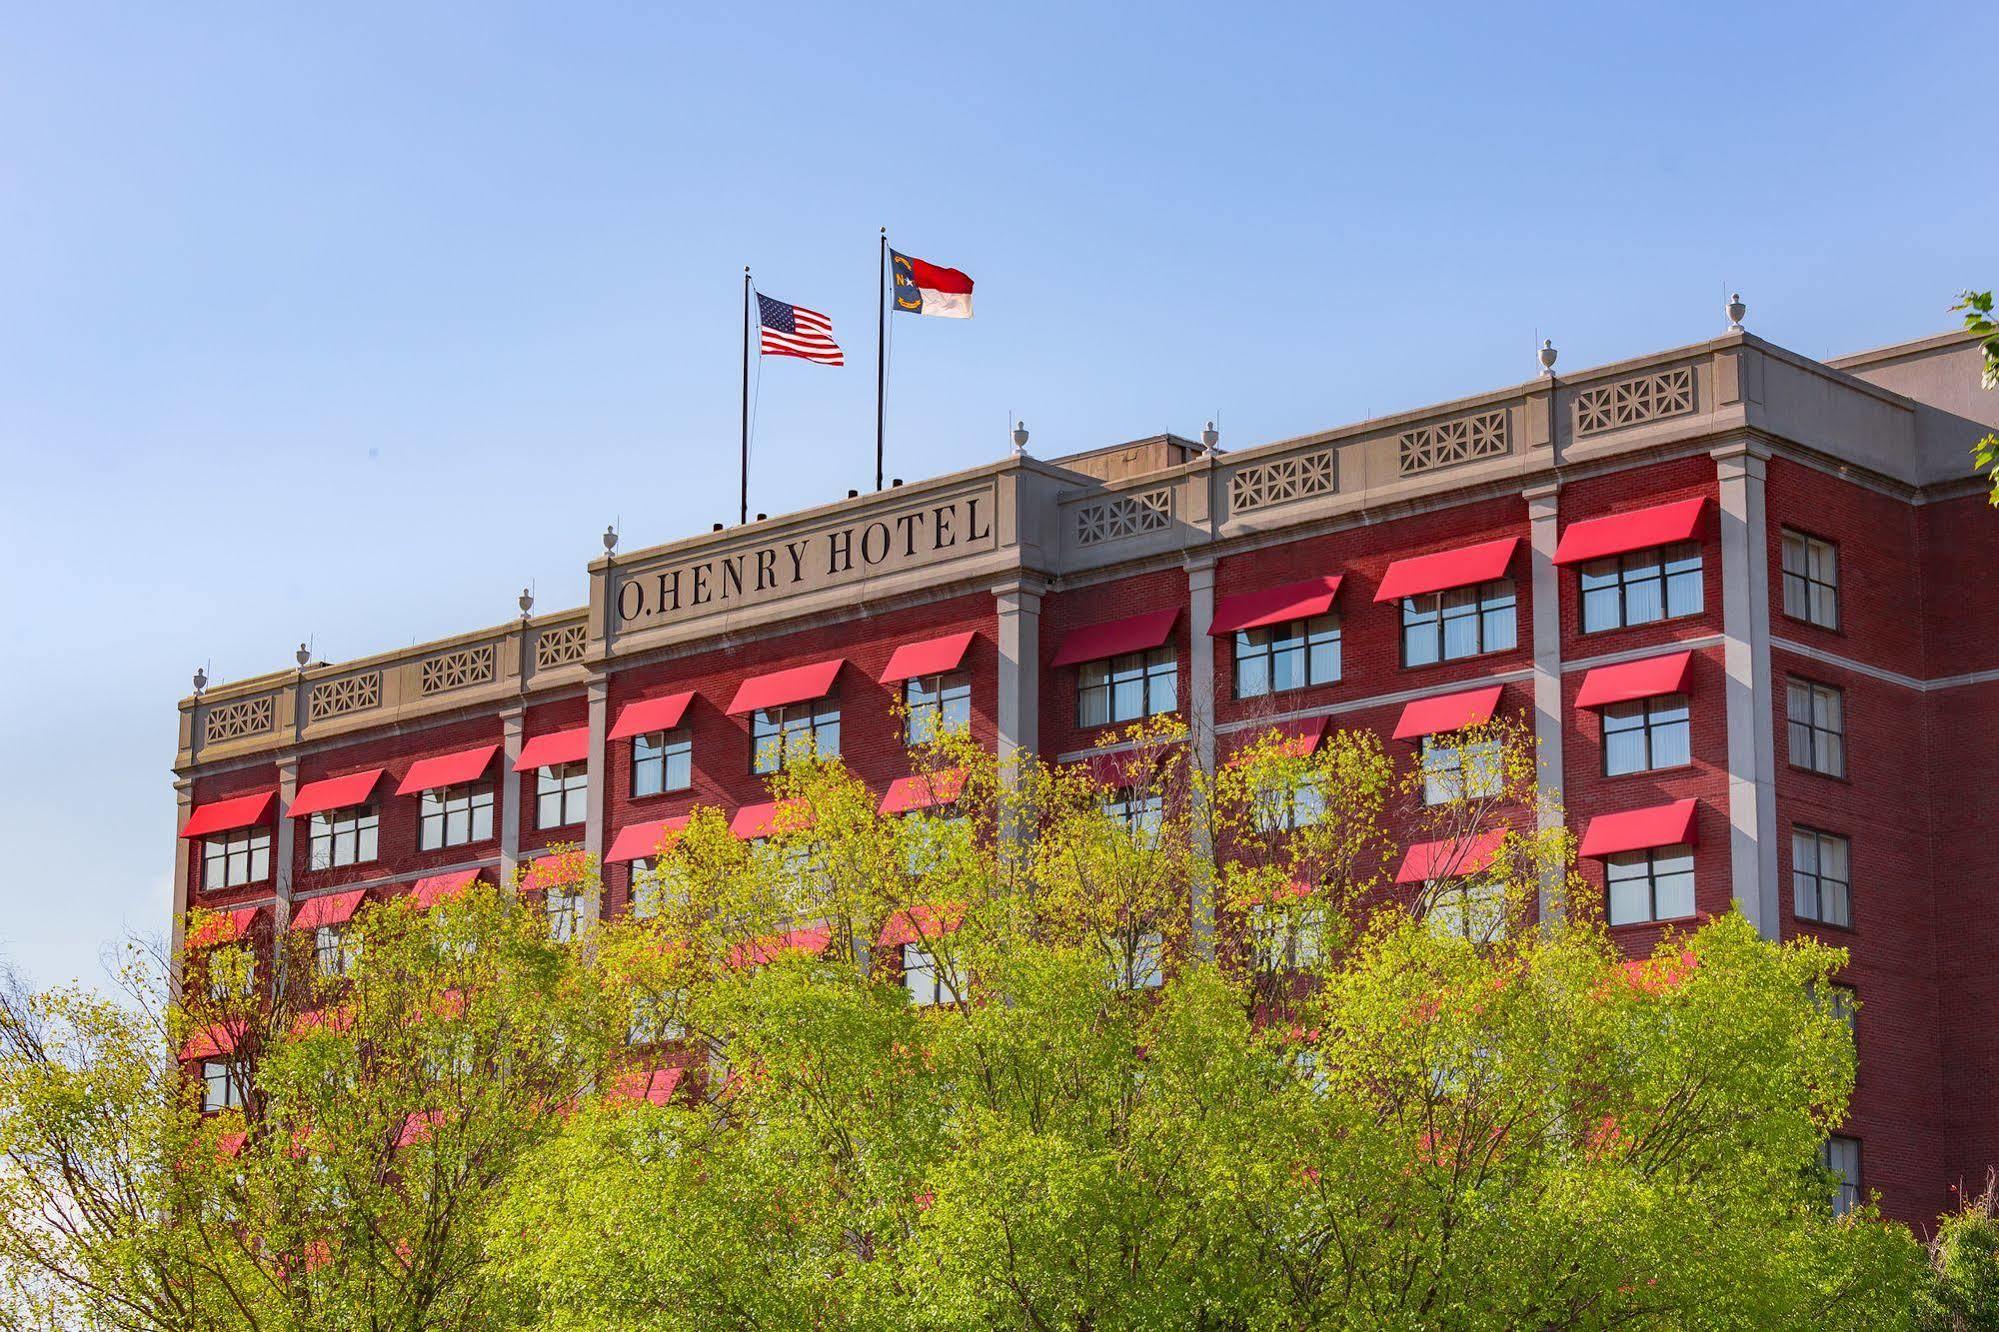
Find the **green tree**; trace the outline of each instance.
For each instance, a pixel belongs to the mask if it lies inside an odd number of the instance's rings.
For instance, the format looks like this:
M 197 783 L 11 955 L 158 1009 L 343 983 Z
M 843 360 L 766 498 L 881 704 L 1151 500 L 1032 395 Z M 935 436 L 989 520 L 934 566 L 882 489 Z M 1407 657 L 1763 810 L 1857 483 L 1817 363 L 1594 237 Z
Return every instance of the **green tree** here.
M 1919 1308 L 1921 1332 L 1995 1332 L 1999 1327 L 1999 1175 L 1989 1174 L 1984 1191 L 1975 1198 L 1967 1198 L 1956 1212 L 1944 1218 L 1929 1245 L 1930 1277 Z
M 1952 307 L 1953 311 L 1962 311 L 1965 328 L 1978 336 L 1984 357 L 1983 384 L 1988 390 L 1999 388 L 1999 324 L 1993 320 L 1994 297 L 1991 291 L 1980 292 L 1968 290 L 1962 292 L 1958 303 Z M 1985 435 L 1973 447 L 1975 467 L 1990 478 L 1992 484 L 1991 503 L 1999 507 L 1999 432 Z

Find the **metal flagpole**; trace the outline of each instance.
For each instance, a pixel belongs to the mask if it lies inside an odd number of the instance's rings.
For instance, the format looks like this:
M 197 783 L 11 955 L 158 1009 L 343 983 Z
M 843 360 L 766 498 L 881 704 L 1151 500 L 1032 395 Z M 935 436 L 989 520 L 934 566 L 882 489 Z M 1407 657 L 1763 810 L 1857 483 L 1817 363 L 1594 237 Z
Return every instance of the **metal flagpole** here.
M 739 524 L 746 524 L 748 519 L 749 415 L 749 352 L 751 285 L 750 268 L 746 266 L 744 272 L 744 294 L 742 342 L 741 473 Z
M 885 351 L 887 276 L 887 258 L 886 229 L 881 227 L 878 267 L 877 385 L 876 491 L 883 489 L 884 471 L 885 373 Z

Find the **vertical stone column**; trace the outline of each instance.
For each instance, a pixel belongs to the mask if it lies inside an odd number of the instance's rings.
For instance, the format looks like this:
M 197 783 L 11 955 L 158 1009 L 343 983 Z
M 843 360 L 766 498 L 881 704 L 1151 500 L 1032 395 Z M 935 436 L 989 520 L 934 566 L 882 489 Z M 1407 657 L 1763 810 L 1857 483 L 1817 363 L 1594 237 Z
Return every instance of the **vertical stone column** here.
M 500 828 L 500 880 L 503 888 L 511 886 L 519 861 L 521 824 L 520 775 L 514 768 L 522 747 L 524 727 L 524 708 L 517 705 L 500 713 L 503 729 Z
M 277 762 L 278 784 L 273 860 L 274 917 L 273 928 L 279 938 L 289 928 L 294 900 L 295 822 L 290 816 L 290 809 L 296 798 L 298 786 L 296 756 L 284 756 Z
M 606 828 L 608 801 L 607 733 L 609 728 L 608 711 L 608 678 L 599 674 L 588 684 L 588 727 L 589 731 L 588 784 L 584 849 L 601 866 L 606 847 Z M 582 910 L 584 924 L 594 923 L 601 912 L 601 895 L 585 900 Z
M 185 940 L 187 914 L 191 907 L 191 859 L 194 848 L 179 834 L 191 815 L 193 806 L 193 783 L 191 778 L 179 777 L 174 781 L 175 803 L 173 855 L 172 904 L 169 939 L 169 970 L 171 978 L 177 983 Z
M 997 606 L 998 673 L 997 723 L 999 756 L 1003 773 L 1013 772 L 1012 761 L 1023 753 L 1030 756 L 1038 753 L 1040 613 L 1042 585 L 1023 578 L 994 588 Z
M 1731 874 L 1735 901 L 1764 937 L 1775 940 L 1779 932 L 1773 700 L 1771 674 L 1769 594 L 1765 479 L 1767 451 L 1746 439 L 1711 451 L 1717 467 L 1721 535 Z
M 1189 723 L 1189 756 L 1196 773 L 1191 819 L 1197 863 L 1207 864 L 1213 850 L 1204 785 L 1215 773 L 1217 742 L 1215 727 L 1215 646 L 1209 632 L 1214 618 L 1216 562 L 1212 556 L 1191 557 L 1186 563 L 1189 590 L 1188 649 L 1190 656 L 1188 715 Z M 1189 907 L 1193 948 L 1202 957 L 1212 957 L 1212 885 L 1207 874 L 1197 871 L 1189 885 Z
M 1525 489 L 1529 517 L 1531 569 L 1534 727 L 1537 750 L 1537 777 L 1544 799 L 1537 815 L 1537 825 L 1543 832 L 1561 825 L 1564 814 L 1559 803 L 1545 797 L 1560 796 L 1564 782 L 1564 710 L 1562 700 L 1561 609 L 1559 571 L 1553 562 L 1558 538 L 1558 481 Z M 1561 905 L 1554 898 L 1555 882 L 1543 882 L 1539 902 L 1540 917 L 1545 920 Z

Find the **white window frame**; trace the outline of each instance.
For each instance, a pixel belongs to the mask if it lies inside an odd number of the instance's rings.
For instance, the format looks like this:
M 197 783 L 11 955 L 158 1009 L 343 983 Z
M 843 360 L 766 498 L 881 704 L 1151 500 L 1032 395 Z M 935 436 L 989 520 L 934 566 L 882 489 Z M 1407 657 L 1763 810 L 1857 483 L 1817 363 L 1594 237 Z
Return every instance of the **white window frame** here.
M 1327 614 L 1234 633 L 1234 690 L 1236 699 L 1247 699 L 1339 682 L 1342 674 L 1342 624 L 1338 613 Z
M 232 1064 L 226 1061 L 204 1060 L 201 1066 L 203 1085 L 201 1097 L 201 1111 L 207 1113 L 242 1107 L 244 1102 L 240 1081 Z
M 560 943 L 572 942 L 581 935 L 583 924 L 583 895 L 563 885 L 554 885 L 545 890 L 543 906 L 551 940 Z
M 1077 680 L 1077 727 L 1090 728 L 1127 723 L 1178 710 L 1178 666 L 1176 645 L 1168 644 L 1152 649 L 1079 664 Z
M 912 677 L 904 681 L 905 744 L 913 746 L 933 741 L 948 733 L 969 727 L 971 715 L 971 682 L 969 672 L 953 671 L 944 673 Z
M 365 805 L 318 812 L 310 816 L 308 835 L 308 870 L 316 871 L 372 862 L 379 858 L 379 811 L 377 805 Z
M 1831 1204 L 1834 1216 L 1844 1216 L 1862 1202 L 1863 1172 L 1861 1139 L 1847 1135 L 1829 1134 L 1818 1149 L 1818 1163 L 1834 1175 L 1837 1182 Z
M 202 885 L 205 890 L 239 887 L 267 880 L 271 873 L 271 830 L 267 828 L 248 828 L 217 834 L 203 839 L 203 870 Z
M 581 825 L 587 817 L 589 778 L 587 761 L 577 761 L 563 764 L 545 766 L 536 770 L 536 828 L 542 830 Z
M 904 987 L 914 1005 L 924 1007 L 956 1004 L 960 999 L 948 978 L 942 973 L 934 953 L 922 943 L 904 943 L 900 949 Z

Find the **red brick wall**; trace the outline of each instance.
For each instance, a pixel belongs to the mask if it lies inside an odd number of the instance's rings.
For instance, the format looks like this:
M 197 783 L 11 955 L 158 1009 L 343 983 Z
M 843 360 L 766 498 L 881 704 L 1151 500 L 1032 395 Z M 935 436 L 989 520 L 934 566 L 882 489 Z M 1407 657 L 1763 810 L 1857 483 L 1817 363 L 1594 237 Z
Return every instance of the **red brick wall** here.
M 188 839 L 189 872 L 188 881 L 190 907 L 224 909 L 248 902 L 269 899 L 275 892 L 277 833 L 274 801 L 273 813 L 261 827 L 271 835 L 273 877 L 234 888 L 206 889 L 203 884 L 203 838 Z M 261 791 L 275 790 L 278 780 L 275 764 L 260 764 L 242 769 L 194 778 L 192 792 L 194 807 Z
M 1050 665 L 1067 633 L 1082 627 L 1175 607 L 1182 612 L 1168 641 L 1177 651 L 1179 716 L 1188 716 L 1190 668 L 1188 652 L 1187 579 L 1185 569 L 1176 568 L 1146 573 L 1122 580 L 1047 593 L 1041 602 L 1039 741 L 1044 758 L 1092 747 L 1112 728 L 1081 728 L 1077 726 L 1077 665 L 1055 668 Z
M 1587 478 L 1562 485 L 1558 499 L 1559 525 L 1564 531 L 1572 523 L 1696 497 L 1708 498 L 1701 531 L 1704 609 L 1697 615 L 1587 634 L 1581 631 L 1580 575 L 1574 567 L 1558 569 L 1564 661 L 1670 643 L 1723 631 L 1720 530 L 1715 501 L 1717 491 L 1715 462 L 1705 457 L 1694 457 Z
M 520 849 L 523 858 L 550 844 L 580 845 L 584 840 L 586 828 L 583 822 L 544 830 L 537 826 L 537 808 L 538 770 L 520 772 L 519 809 Z M 522 737 L 524 743 L 538 736 L 588 725 L 588 701 L 586 696 L 578 696 L 524 708 Z M 496 766 L 496 772 L 503 770 L 504 757 Z

